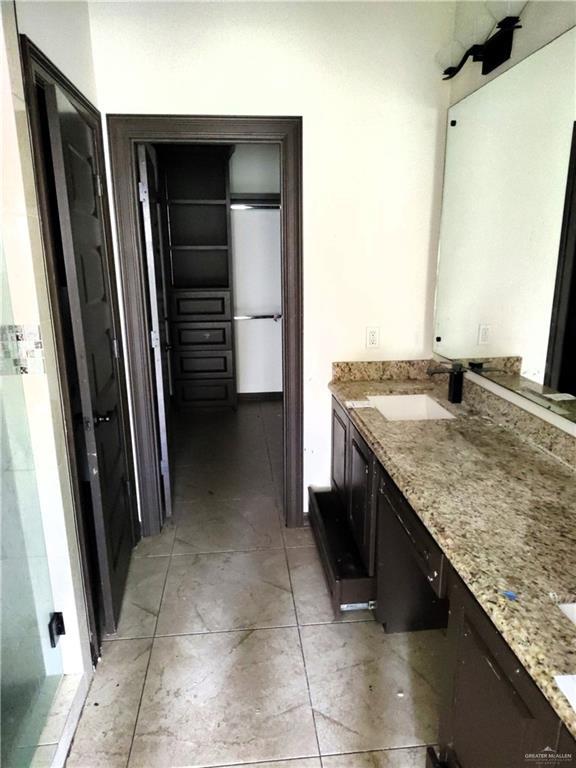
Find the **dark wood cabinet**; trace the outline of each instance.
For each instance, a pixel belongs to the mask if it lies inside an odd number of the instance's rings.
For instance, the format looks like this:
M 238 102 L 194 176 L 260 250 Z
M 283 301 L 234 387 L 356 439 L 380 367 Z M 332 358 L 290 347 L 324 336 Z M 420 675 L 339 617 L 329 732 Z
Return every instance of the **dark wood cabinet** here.
M 332 428 L 331 433 L 332 437 L 331 452 L 331 484 L 332 490 L 336 493 L 340 500 L 343 507 L 347 507 L 348 492 L 347 483 L 347 467 L 349 420 L 347 414 L 339 405 L 335 399 L 332 400 Z
M 563 758 L 561 765 L 564 764 L 572 768 L 576 768 L 576 740 L 569 732 L 564 724 L 562 724 L 558 741 L 557 752 L 561 755 L 566 755 L 566 758 Z
M 353 424 L 345 409 L 333 398 L 332 429 L 331 489 L 310 489 L 310 517 L 336 610 L 342 605 L 375 603 L 376 617 L 388 633 L 447 627 L 445 695 L 442 703 L 438 749 L 428 748 L 425 768 L 525 768 L 529 764 L 540 764 L 536 758 L 529 762 L 525 755 L 542 753 L 546 748 L 571 756 L 560 764 L 576 768 L 576 743 L 493 623 L 456 573 L 431 534 Z
M 381 466 L 379 472 L 377 498 L 377 523 L 378 527 L 376 617 L 389 633 L 441 628 L 446 627 L 448 619 L 448 603 L 444 596 L 443 577 L 445 566 L 442 553 L 387 474 Z
M 463 768 L 524 768 L 527 764 L 526 755 L 540 753 L 546 748 L 557 749 L 560 720 L 499 632 L 459 578 L 454 578 L 450 591 L 450 618 L 448 631 L 449 655 L 451 681 L 442 710 L 440 737 L 440 757 L 448 767 L 459 766 Z
M 369 575 L 374 575 L 375 551 L 375 523 L 376 519 L 374 494 L 375 460 L 373 453 L 353 425 L 349 426 L 347 479 L 348 497 L 347 510 L 350 529 Z
M 332 407 L 331 489 L 342 506 L 347 527 L 347 531 L 354 541 L 369 576 L 373 576 L 375 572 L 375 548 L 376 526 L 375 501 L 375 472 L 376 462 L 373 453 L 338 402 L 333 398 Z

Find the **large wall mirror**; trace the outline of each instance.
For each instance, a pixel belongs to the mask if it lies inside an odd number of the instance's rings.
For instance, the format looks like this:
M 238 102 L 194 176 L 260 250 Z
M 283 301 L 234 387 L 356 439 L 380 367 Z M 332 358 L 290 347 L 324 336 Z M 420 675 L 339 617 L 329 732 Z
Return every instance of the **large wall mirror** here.
M 470 362 L 477 371 L 562 416 L 576 421 L 576 29 L 572 29 L 449 109 L 449 115 L 435 317 L 435 353 L 449 359 Z

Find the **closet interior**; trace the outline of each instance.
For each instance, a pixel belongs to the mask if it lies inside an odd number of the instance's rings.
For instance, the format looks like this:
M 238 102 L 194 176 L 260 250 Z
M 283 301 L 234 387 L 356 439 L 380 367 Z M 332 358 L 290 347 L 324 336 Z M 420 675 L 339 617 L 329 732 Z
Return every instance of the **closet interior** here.
M 225 408 L 235 412 L 243 402 L 282 400 L 282 322 L 280 152 L 278 144 L 231 145 L 211 144 L 141 144 L 137 146 L 143 253 L 147 261 L 149 322 L 156 377 L 158 430 L 167 509 L 171 506 L 169 467 L 171 423 L 176 419 L 206 419 Z

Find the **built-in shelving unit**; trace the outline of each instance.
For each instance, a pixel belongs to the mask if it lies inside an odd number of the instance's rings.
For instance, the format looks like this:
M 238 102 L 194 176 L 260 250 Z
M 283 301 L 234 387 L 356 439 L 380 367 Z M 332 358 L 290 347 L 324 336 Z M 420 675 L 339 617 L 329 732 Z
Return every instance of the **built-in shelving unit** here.
M 236 402 L 232 316 L 232 279 L 230 217 L 229 162 L 232 148 L 227 146 L 171 145 L 161 148 L 160 155 L 163 177 L 167 246 L 169 262 L 170 316 L 172 344 L 172 368 L 175 404 L 180 408 L 224 405 L 235 406 Z

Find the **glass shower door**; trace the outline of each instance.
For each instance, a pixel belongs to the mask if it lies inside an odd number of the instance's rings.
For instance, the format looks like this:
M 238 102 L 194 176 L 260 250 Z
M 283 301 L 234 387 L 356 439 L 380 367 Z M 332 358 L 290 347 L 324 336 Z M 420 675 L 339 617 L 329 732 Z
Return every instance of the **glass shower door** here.
M 26 768 L 31 764 L 37 745 L 42 743 L 42 735 L 55 693 L 62 676 L 62 661 L 59 647 L 51 648 L 48 627 L 51 614 L 54 610 L 41 512 L 25 402 L 24 376 L 34 375 L 35 354 L 28 354 L 38 343 L 38 329 L 14 324 L 2 250 L 0 245 L 0 455 L 1 467 L 0 526 L 0 593 L 1 597 L 0 634 L 0 705 L 1 739 L 0 764 L 6 768 Z

